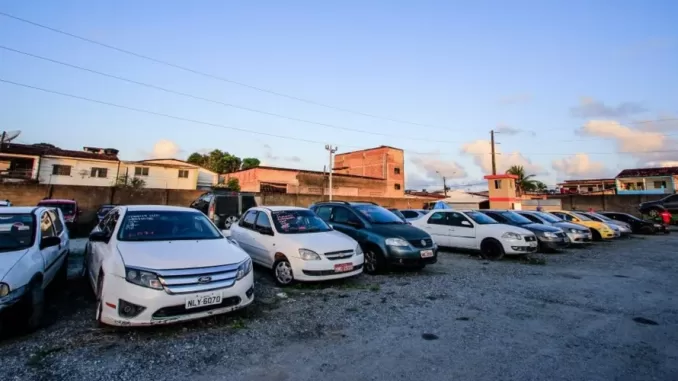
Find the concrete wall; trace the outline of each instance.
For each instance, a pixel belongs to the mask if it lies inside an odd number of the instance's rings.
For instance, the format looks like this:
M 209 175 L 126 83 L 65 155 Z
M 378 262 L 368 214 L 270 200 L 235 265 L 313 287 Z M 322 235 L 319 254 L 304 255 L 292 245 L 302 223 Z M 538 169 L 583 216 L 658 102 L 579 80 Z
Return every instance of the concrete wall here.
M 582 195 L 561 195 L 563 196 L 549 197 L 549 199 L 560 199 L 563 210 L 587 210 L 592 207 L 595 210 L 618 211 L 638 215 L 638 205 L 643 202 L 656 200 L 665 197 L 665 195 L 594 195 L 590 196 Z

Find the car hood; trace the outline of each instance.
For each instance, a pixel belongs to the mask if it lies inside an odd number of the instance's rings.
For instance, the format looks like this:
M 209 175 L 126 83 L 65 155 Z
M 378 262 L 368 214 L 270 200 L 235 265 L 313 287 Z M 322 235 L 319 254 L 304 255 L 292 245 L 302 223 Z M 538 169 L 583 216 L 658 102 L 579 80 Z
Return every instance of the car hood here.
M 560 228 L 541 224 L 533 223 L 529 224 L 521 225 L 519 227 L 529 230 L 533 232 L 550 232 L 554 233 L 559 232 L 562 230 Z
M 239 263 L 249 257 L 242 249 L 231 243 L 226 239 L 214 239 L 212 240 L 199 240 L 143 242 L 118 242 L 117 247 L 126 266 L 138 267 L 157 270 L 179 269 L 216 266 Z
M 357 248 L 357 242 L 348 236 L 338 231 L 334 231 L 299 234 L 279 234 L 292 245 L 307 249 L 312 250 L 318 253 L 324 253 L 336 251 L 353 250 Z
M 515 225 L 506 224 L 500 223 L 495 224 L 477 224 L 475 228 L 486 234 L 493 235 L 501 235 L 505 233 L 510 232 L 519 234 L 524 235 L 533 235 L 535 234 L 531 231 Z
M 17 263 L 28 251 L 28 249 L 24 249 L 20 250 L 3 252 L 0 252 L 0 280 L 3 280 L 7 274 Z
M 590 231 L 588 228 L 582 225 L 574 223 L 568 222 L 559 222 L 552 224 L 556 227 L 560 228 L 564 230 L 573 229 L 580 230 L 588 232 Z
M 371 230 L 375 233 L 380 235 L 386 238 L 394 238 L 398 237 L 407 240 L 412 240 L 426 238 L 430 238 L 429 234 L 419 228 L 412 225 L 406 224 L 390 224 L 386 225 L 372 224 Z

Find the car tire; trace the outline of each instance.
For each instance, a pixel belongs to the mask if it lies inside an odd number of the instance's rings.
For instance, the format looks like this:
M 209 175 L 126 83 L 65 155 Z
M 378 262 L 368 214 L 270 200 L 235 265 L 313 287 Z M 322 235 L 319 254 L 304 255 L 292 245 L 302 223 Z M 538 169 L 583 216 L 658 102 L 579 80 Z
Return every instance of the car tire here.
M 592 240 L 595 241 L 602 241 L 602 236 L 599 231 L 595 229 L 591 229 L 592 235 Z
M 42 326 L 44 313 L 45 299 L 45 294 L 42 285 L 42 280 L 37 279 L 30 284 L 27 296 L 28 296 L 26 306 L 27 318 L 25 322 L 26 329 L 31 332 L 36 330 Z
M 647 213 L 650 217 L 655 218 L 659 216 L 660 214 L 660 210 L 657 208 L 650 208 Z
M 483 259 L 488 260 L 499 260 L 503 258 L 505 254 L 502 244 L 496 240 L 492 239 L 487 239 L 481 243 L 481 248 L 480 254 Z
M 364 260 L 363 269 L 365 273 L 372 275 L 376 275 L 382 273 L 386 268 L 386 262 L 381 252 L 378 250 L 370 247 L 364 250 Z
M 290 286 L 295 282 L 293 270 L 291 264 L 287 258 L 283 258 L 276 261 L 273 267 L 273 274 L 276 284 L 283 287 Z
M 103 273 L 99 275 L 97 283 L 96 301 L 95 322 L 95 326 L 99 328 L 103 327 L 104 325 L 102 321 L 103 307 L 104 302 L 103 301 L 103 289 L 104 277 Z

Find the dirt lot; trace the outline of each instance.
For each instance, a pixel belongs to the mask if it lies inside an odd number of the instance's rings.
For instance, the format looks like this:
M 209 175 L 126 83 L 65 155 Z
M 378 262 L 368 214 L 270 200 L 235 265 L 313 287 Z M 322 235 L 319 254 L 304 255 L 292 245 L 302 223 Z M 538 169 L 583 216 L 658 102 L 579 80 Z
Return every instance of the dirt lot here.
M 264 270 L 256 269 L 257 294 L 255 303 L 245 311 L 192 323 L 138 330 L 93 329 L 93 303 L 90 291 L 80 279 L 71 279 L 68 289 L 52 297 L 49 325 L 35 334 L 4 339 L 0 344 L 0 370 L 3 380 L 150 380 L 271 380 L 409 380 L 492 379 L 511 380 L 678 380 L 678 233 L 667 236 L 657 236 L 607 243 L 547 256 L 545 265 L 511 260 L 489 263 L 464 254 L 442 253 L 439 263 L 419 272 L 405 272 L 320 285 L 307 285 L 283 290 L 276 288 Z M 71 271 L 77 274 L 80 259 L 74 256 Z

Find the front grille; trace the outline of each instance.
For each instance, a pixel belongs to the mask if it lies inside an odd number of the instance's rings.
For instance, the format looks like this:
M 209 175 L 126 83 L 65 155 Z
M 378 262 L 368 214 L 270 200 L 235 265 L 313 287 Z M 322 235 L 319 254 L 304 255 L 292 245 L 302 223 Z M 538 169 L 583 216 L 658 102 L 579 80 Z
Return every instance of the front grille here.
M 359 270 L 364 266 L 361 264 L 353 267 L 353 270 L 345 272 L 336 272 L 333 270 L 302 270 L 304 275 L 311 276 L 321 276 L 336 275 L 353 272 Z
M 172 294 L 195 293 L 230 287 L 235 283 L 239 264 L 233 264 L 231 265 L 188 269 L 166 270 L 152 270 L 157 274 L 167 293 Z
M 337 251 L 324 253 L 325 257 L 330 260 L 336 260 L 348 258 L 353 256 L 354 252 L 353 250 L 345 250 L 341 251 Z
M 560 238 L 565 238 L 566 236 L 566 234 L 564 233 L 556 233 L 556 236 Z
M 526 242 L 536 241 L 536 236 L 530 235 L 532 236 L 525 236 L 524 238 Z
M 407 241 L 415 248 L 420 248 L 431 247 L 433 244 L 433 240 L 430 238 L 423 238 L 425 239 L 419 239 Z M 421 244 L 423 240 L 425 244 Z
M 184 315 L 191 314 L 199 313 L 222 308 L 231 307 L 240 304 L 241 300 L 239 296 L 234 296 L 227 298 L 223 299 L 221 303 L 219 304 L 200 307 L 190 309 L 186 309 L 184 305 L 179 305 L 168 307 L 162 308 L 156 311 L 152 316 L 152 318 L 165 318 Z

